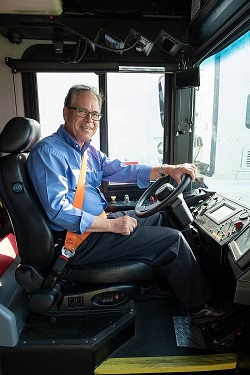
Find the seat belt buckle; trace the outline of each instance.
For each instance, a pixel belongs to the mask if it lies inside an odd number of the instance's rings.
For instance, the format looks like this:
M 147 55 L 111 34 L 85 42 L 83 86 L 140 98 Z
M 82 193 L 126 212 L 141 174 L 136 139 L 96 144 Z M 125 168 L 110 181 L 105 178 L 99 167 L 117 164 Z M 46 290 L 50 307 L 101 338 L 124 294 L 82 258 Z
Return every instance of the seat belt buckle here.
M 75 255 L 75 251 L 74 249 L 70 250 L 66 249 L 66 248 L 64 245 L 61 250 L 62 255 L 68 258 L 70 258 L 74 256 Z

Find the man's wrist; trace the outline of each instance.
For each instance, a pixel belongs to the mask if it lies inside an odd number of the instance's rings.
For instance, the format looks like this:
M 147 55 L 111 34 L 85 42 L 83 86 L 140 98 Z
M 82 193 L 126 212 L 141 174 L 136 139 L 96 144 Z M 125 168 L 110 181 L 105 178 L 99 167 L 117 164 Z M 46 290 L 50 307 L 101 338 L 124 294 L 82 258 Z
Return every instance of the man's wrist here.
M 158 170 L 159 174 L 161 177 L 165 177 L 169 175 L 167 174 L 165 168 L 164 170 L 164 165 L 161 165 Z

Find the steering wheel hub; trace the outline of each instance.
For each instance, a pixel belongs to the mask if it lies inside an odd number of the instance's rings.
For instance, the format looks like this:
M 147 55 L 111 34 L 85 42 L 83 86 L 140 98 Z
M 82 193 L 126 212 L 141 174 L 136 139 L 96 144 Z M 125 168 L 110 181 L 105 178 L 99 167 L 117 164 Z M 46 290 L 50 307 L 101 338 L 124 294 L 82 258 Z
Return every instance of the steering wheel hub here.
M 166 184 L 161 185 L 157 190 L 155 194 L 155 198 L 160 201 L 162 201 L 170 195 L 170 194 L 174 189 L 174 188 L 170 183 L 166 183 Z

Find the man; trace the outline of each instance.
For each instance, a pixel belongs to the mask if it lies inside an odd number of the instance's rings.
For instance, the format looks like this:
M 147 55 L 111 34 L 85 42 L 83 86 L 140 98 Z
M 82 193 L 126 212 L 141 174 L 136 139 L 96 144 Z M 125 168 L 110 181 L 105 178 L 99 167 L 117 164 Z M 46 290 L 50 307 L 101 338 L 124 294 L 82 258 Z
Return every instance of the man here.
M 91 264 L 110 260 L 137 259 L 150 263 L 160 268 L 178 299 L 194 322 L 200 324 L 224 318 L 225 314 L 223 310 L 217 311 L 207 304 L 211 296 L 211 291 L 185 239 L 179 231 L 161 225 L 162 218 L 159 213 L 144 219 L 135 218 L 134 211 L 120 212 L 104 217 L 100 215 L 107 206 L 105 198 L 99 189 L 102 181 L 137 183 L 140 188 L 146 188 L 152 180 L 156 180 L 163 174 L 168 174 L 180 184 L 182 174 L 188 173 L 194 181 L 196 174 L 196 168 L 194 164 L 171 165 L 166 164 L 159 168 L 142 165 L 125 165 L 119 160 L 109 160 L 106 155 L 94 148 L 90 143 L 93 136 L 96 132 L 101 115 L 102 95 L 97 93 L 94 88 L 81 85 L 71 87 L 66 97 L 63 110 L 64 124 L 60 126 L 57 132 L 38 142 L 32 150 L 27 163 L 28 171 L 39 199 L 49 219 L 56 239 L 65 234 L 66 230 L 80 234 L 90 232 L 89 236 L 81 243 L 74 256 L 68 261 L 72 264 Z M 81 166 L 82 156 L 87 152 L 87 165 L 85 195 L 82 209 L 73 207 L 73 202 Z

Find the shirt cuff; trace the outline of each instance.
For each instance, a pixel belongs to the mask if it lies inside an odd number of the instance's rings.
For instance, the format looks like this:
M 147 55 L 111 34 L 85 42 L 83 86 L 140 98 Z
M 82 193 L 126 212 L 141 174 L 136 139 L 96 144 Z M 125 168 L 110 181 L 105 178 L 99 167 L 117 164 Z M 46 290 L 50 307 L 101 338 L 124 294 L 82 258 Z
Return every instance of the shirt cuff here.
M 92 224 L 94 220 L 94 215 L 90 214 L 85 211 L 83 211 L 83 212 L 80 223 L 80 234 L 84 233 Z
M 149 166 L 143 165 L 139 167 L 137 178 L 137 184 L 139 188 L 147 188 L 150 184 L 150 179 L 151 167 Z

